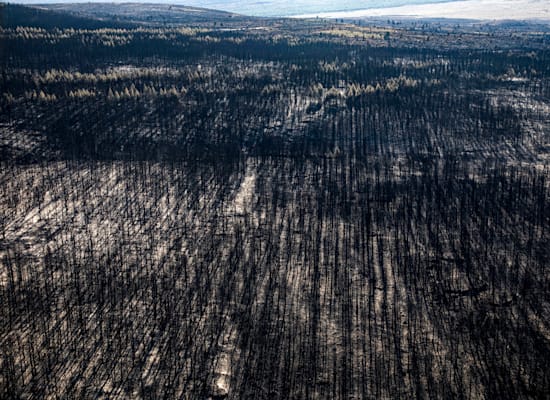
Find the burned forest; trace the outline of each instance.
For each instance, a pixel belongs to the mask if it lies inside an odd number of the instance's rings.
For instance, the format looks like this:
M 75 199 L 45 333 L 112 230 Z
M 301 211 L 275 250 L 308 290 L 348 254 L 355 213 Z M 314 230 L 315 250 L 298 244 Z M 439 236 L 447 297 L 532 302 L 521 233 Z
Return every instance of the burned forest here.
M 84 4 L 33 8 L 0 3 L 0 399 L 549 399 L 550 391 L 550 26 L 427 22 L 301 20 L 256 18 L 179 6 Z

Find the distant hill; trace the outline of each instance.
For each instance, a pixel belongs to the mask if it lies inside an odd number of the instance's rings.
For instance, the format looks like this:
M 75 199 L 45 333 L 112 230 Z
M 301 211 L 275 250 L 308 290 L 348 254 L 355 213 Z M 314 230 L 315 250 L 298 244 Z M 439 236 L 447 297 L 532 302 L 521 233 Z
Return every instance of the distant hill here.
M 241 22 L 249 21 L 256 18 L 239 15 L 228 12 L 186 6 L 165 4 L 138 3 L 59 3 L 57 4 L 43 4 L 38 7 L 48 10 L 67 13 L 78 17 L 100 19 L 98 20 L 152 25 L 173 25 L 204 23 L 212 23 L 216 22 L 223 23 L 224 21 Z
M 167 26 L 217 24 L 244 24 L 259 20 L 258 18 L 239 15 L 228 12 L 176 5 L 162 4 L 127 3 L 68 3 L 25 5 L 21 5 L 0 3 L 0 26 L 7 28 L 13 28 L 19 26 L 28 26 L 47 29 L 58 28 L 62 29 L 69 28 L 89 29 L 112 28 L 128 28 L 142 25 L 151 26 Z
M 57 10 L 53 7 L 50 10 L 42 7 L 32 7 L 13 4 L 6 4 L 0 3 L 0 25 L 5 28 L 14 28 L 18 26 L 28 26 L 47 29 L 58 28 L 63 29 L 68 28 L 97 29 L 109 27 L 127 27 L 132 24 L 112 21 L 113 20 L 106 21 L 91 17 L 91 15 L 87 16 L 69 15 L 61 9 Z

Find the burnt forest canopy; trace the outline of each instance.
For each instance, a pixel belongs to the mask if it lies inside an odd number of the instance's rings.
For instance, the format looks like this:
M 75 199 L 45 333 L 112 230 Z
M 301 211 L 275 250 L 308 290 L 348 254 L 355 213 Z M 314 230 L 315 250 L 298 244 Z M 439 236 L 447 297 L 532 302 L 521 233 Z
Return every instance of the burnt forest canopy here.
M 307 19 L 265 18 L 179 5 L 86 3 L 27 6 L 0 3 L 0 398 L 155 399 L 547 399 L 550 389 L 550 30 L 545 21 L 486 21 L 431 19 Z

